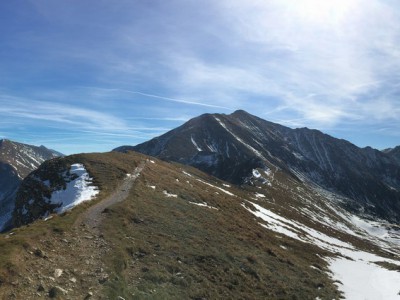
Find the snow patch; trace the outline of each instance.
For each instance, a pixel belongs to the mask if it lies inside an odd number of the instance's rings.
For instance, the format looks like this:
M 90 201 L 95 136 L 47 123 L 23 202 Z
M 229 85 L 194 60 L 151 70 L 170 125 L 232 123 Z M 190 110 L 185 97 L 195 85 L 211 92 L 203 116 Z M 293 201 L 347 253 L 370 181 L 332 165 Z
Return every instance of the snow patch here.
M 252 204 L 256 209 L 256 211 L 249 209 L 243 204 L 241 205 L 244 207 L 251 213 L 265 221 L 267 224 L 260 224 L 264 227 L 274 231 L 285 235 L 298 240 L 305 242 L 311 243 L 318 246 L 323 249 L 335 252 L 337 247 L 340 247 L 350 249 L 355 249 L 351 244 L 342 241 L 338 239 L 327 235 L 292 220 L 287 219 L 279 215 L 252 202 L 248 201 L 248 203 Z
M 400 273 L 395 271 L 390 271 L 372 262 L 375 261 L 384 261 L 384 259 L 375 255 L 360 251 L 355 252 L 353 250 L 352 253 L 347 253 L 352 260 L 341 257 L 328 260 L 330 264 L 330 269 L 333 273 L 333 277 L 341 282 L 338 286 L 339 290 L 343 291 L 346 299 L 363 300 L 368 300 L 383 299 L 388 300 L 400 299 L 399 291 Z
M 206 143 L 207 148 L 212 152 L 215 153 L 219 152 L 218 151 L 214 144 L 208 145 L 210 144 Z
M 296 158 L 300 160 L 304 160 L 304 157 L 300 154 L 296 152 L 292 152 L 292 153 Z
M 190 177 L 193 177 L 191 174 L 185 171 L 182 171 L 182 173 Z
M 313 244 L 339 256 L 334 257 L 324 258 L 329 262 L 330 274 L 334 280 L 338 280 L 338 287 L 344 294 L 346 299 L 364 300 L 387 299 L 391 300 L 400 299 L 400 289 L 399 285 L 400 279 L 400 272 L 392 271 L 379 266 L 374 262 L 386 262 L 400 266 L 400 262 L 363 251 L 357 249 L 352 245 L 301 224 L 292 220 L 283 217 L 254 203 L 248 202 L 253 205 L 256 211 L 249 209 L 243 202 L 242 206 L 256 216 L 261 218 L 265 223 L 259 223 L 264 227 L 300 241 Z M 372 222 L 368 222 L 357 217 L 351 217 L 353 222 L 370 234 L 380 238 L 386 238 L 385 230 Z M 331 225 L 335 228 L 334 224 Z
M 270 186 L 272 186 L 271 182 L 267 178 L 263 177 L 259 170 L 255 169 L 252 170 L 252 175 L 249 180 L 251 181 L 253 179 L 257 181 L 262 183 L 263 184 Z M 271 174 L 269 169 L 267 167 L 267 171 L 264 170 L 264 171 L 268 177 Z
M 203 151 L 198 145 L 194 139 L 192 135 L 191 137 L 191 141 L 193 145 L 194 145 L 198 152 L 199 150 L 199 152 L 202 151 Z
M 272 173 L 271 169 L 267 168 L 264 170 L 265 175 L 270 176 L 272 175 Z
M 163 193 L 167 198 L 172 197 L 172 198 L 176 198 L 179 197 L 175 194 L 169 193 L 168 191 L 164 190 Z
M 260 178 L 261 176 L 260 172 L 256 169 L 254 169 L 253 168 L 252 173 L 255 178 Z
M 91 185 L 92 181 L 90 177 L 83 164 L 77 164 L 79 163 L 71 165 L 70 174 L 73 174 L 77 176 L 75 179 L 66 183 L 66 188 L 63 190 L 54 191 L 51 196 L 50 203 L 55 204 L 61 204 L 56 210 L 57 213 L 61 213 L 68 210 L 85 201 L 93 199 L 99 192 L 98 188 Z
M 218 210 L 218 208 L 211 206 L 210 206 L 206 203 L 205 202 L 201 203 L 191 202 L 189 200 L 189 203 L 195 205 L 208 208 Z
M 375 221 L 366 220 L 354 215 L 353 214 L 350 218 L 351 222 L 356 226 L 370 235 L 378 238 L 395 244 L 400 246 L 400 231 L 398 230 L 391 230 L 385 227 L 380 223 Z
M 260 158 L 264 160 L 266 160 L 260 152 L 251 146 L 246 143 L 232 132 L 232 131 L 227 128 L 226 126 L 219 118 L 215 117 L 214 117 L 221 126 L 229 133 L 238 141 L 250 150 L 256 155 Z
M 199 179 L 195 179 L 198 181 L 202 183 L 217 189 L 231 196 L 237 196 L 232 193 L 224 189 L 213 185 L 209 183 Z

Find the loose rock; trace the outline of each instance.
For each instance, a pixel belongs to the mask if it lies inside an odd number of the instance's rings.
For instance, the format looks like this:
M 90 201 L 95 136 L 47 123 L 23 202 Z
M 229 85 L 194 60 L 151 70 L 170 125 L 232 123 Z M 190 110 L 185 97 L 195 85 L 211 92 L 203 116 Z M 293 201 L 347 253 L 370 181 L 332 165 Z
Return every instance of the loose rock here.
M 54 273 L 54 277 L 57 278 L 58 278 L 62 275 L 63 271 L 62 269 L 55 269 Z

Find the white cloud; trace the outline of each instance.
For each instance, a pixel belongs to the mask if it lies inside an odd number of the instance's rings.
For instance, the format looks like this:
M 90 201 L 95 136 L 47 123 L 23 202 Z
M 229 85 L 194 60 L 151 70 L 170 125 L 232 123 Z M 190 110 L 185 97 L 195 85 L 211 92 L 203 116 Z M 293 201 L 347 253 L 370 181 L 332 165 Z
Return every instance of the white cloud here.
M 6 119 L 12 118 L 10 119 L 24 120 L 25 123 L 42 121 L 46 122 L 50 127 L 52 122 L 53 125 L 62 124 L 76 128 L 82 128 L 104 130 L 124 130 L 128 128 L 126 124 L 120 119 L 108 114 L 94 110 L 82 108 L 64 104 L 46 101 L 39 101 L 28 99 L 20 98 L 4 95 L 0 95 L 0 114 Z
M 100 131 L 117 136 L 119 131 L 136 136 L 135 128 L 170 128 L 159 122 L 182 121 L 205 112 L 227 112 L 242 108 L 262 117 L 294 126 L 325 128 L 337 128 L 348 124 L 367 125 L 400 130 L 399 118 L 400 66 L 400 5 L 394 0 L 301 0 L 285 0 L 153 1 L 149 4 L 141 1 L 98 2 L 89 0 L 84 3 L 60 1 L 56 5 L 48 0 L 40 0 L 22 8 L 32 12 L 30 32 L 17 30 L 11 38 L 6 38 L 6 52 L 15 52 L 15 60 L 2 60 L 0 75 L 4 80 L 0 88 L 9 91 L 15 86 L 24 86 L 24 99 L 8 99 L 0 109 L 0 116 L 13 116 L 24 123 L 46 122 L 69 126 L 79 130 Z M 147 136 L 146 132 L 137 129 L 141 137 Z M 30 97 L 47 101 L 31 101 Z
M 298 117 L 320 125 L 334 125 L 346 119 L 369 119 L 376 114 L 371 110 L 374 100 L 363 96 L 369 93 L 376 93 L 387 88 L 387 83 L 400 69 L 400 18 L 398 5 L 393 2 L 378 0 L 363 1 L 359 0 L 269 0 L 223 0 L 204 3 L 185 3 L 177 1 L 167 6 L 156 2 L 151 10 L 145 5 L 133 5 L 137 8 L 128 13 L 131 6 L 128 1 L 113 7 L 112 12 L 123 14 L 109 29 L 98 22 L 101 14 L 92 16 L 88 21 L 84 19 L 85 5 L 57 11 L 64 23 L 68 23 L 72 13 L 77 14 L 80 23 L 103 28 L 107 38 L 112 38 L 112 43 L 99 48 L 83 47 L 79 44 L 67 44 L 61 55 L 96 66 L 100 80 L 116 86 L 130 86 L 122 89 L 156 99 L 213 108 L 255 107 L 258 112 L 260 107 L 271 105 L 269 98 L 280 99 L 273 105 L 287 107 L 285 113 L 296 113 Z M 42 1 L 35 5 L 46 18 L 54 21 L 55 17 L 48 8 L 48 1 Z M 141 92 L 164 88 L 165 93 Z M 383 102 L 395 104 L 395 100 L 388 98 Z M 138 18 L 145 13 L 149 18 Z
M 213 98 L 220 104 L 226 106 L 256 107 L 269 105 L 268 100 L 260 100 L 261 97 L 280 99 L 277 107 L 284 106 L 286 112 L 294 112 L 301 118 L 316 126 L 333 126 L 341 122 L 362 120 L 367 123 L 370 119 L 397 118 L 398 98 L 388 94 L 385 99 L 378 100 L 368 94 L 378 94 L 392 86 L 393 76 L 400 71 L 400 26 L 399 9 L 379 0 L 365 2 L 358 0 L 322 1 L 312 0 L 232 1 L 218 1 L 220 20 L 210 20 L 215 26 L 215 33 L 223 45 L 225 57 L 210 57 L 203 52 L 208 49 L 209 45 L 189 51 L 169 51 L 165 58 L 165 64 L 176 76 L 174 81 L 169 82 L 169 86 L 183 96 L 200 95 L 209 99 Z M 254 95 L 258 97 L 257 103 L 253 102 Z

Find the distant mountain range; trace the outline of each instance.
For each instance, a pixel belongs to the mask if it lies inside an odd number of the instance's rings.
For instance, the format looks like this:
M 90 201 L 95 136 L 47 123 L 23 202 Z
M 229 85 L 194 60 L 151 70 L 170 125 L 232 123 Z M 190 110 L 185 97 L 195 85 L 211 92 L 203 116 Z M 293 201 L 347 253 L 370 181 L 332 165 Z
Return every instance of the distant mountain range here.
M 31 172 L 36 169 L 45 161 L 55 157 L 62 156 L 62 154 L 53 150 L 48 149 L 43 146 L 38 147 L 11 141 L 3 138 L 0 142 L 0 231 L 2 228 L 1 224 L 4 224 L 6 220 L 10 219 L 11 214 L 14 207 L 14 195 L 22 180 Z
M 385 149 L 383 152 L 387 154 L 397 161 L 400 165 L 400 146 L 398 146 L 394 148 Z
M 293 129 L 261 119 L 242 110 L 229 115 L 221 114 L 204 114 L 161 136 L 136 146 L 123 146 L 113 150 L 124 152 L 131 150 L 157 157 L 161 159 L 191 165 L 212 175 L 235 184 L 251 183 L 253 176 L 253 170 L 259 168 L 267 170 L 279 168 L 301 180 L 305 180 L 348 198 L 343 204 L 348 210 L 381 218 L 395 222 L 400 222 L 400 147 L 383 151 L 379 151 L 369 147 L 360 148 L 344 140 L 334 138 L 319 131 L 306 128 Z
M 1 178 L 7 191 L 2 202 L 0 227 L 8 227 L 0 236 L 0 299 L 40 299 L 48 297 L 58 299 L 341 299 L 398 299 L 400 277 L 399 172 L 398 147 L 379 151 L 369 147 L 361 149 L 350 143 L 308 128 L 292 129 L 266 121 L 242 111 L 237 111 L 231 115 L 217 114 L 202 115 L 159 137 L 135 147 L 124 146 L 107 153 L 89 153 L 55 157 L 61 155 L 44 147 L 36 147 L 3 140 L 1 144 L 4 166 Z

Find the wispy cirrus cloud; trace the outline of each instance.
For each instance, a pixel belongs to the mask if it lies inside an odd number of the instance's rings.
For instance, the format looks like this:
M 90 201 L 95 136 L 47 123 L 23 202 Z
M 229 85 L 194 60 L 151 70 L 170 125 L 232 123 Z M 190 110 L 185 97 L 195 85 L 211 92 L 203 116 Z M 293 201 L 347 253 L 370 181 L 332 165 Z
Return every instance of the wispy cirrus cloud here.
M 139 91 L 135 91 L 123 89 L 110 88 L 88 87 L 88 89 L 92 89 L 103 92 L 107 93 L 111 93 L 113 94 L 118 93 L 131 94 L 143 96 L 147 98 L 151 98 L 163 101 L 173 102 L 176 103 L 188 105 L 199 106 L 207 107 L 212 108 L 217 108 L 227 110 L 232 110 L 233 108 L 226 107 L 203 102 L 184 99 L 173 98 L 164 96 L 147 93 Z
M 285 107 L 285 111 L 292 111 L 304 120 L 315 125 L 334 125 L 346 120 L 356 121 L 374 119 L 396 118 L 398 102 L 392 94 L 387 97 L 380 96 L 397 84 L 395 77 L 400 68 L 399 52 L 400 30 L 399 11 L 387 2 L 379 1 L 370 1 L 366 3 L 357 0 L 345 1 L 283 1 L 225 1 L 219 2 L 224 19 L 230 26 L 228 43 L 222 35 L 221 38 L 229 45 L 238 47 L 229 54 L 240 59 L 219 63 L 199 58 L 202 56 L 195 52 L 191 58 L 178 55 L 177 63 L 172 63 L 171 68 L 176 68 L 182 79 L 175 84 L 187 87 L 188 93 L 195 91 L 199 93 L 208 87 L 217 95 L 221 89 L 225 95 L 230 94 L 238 102 L 252 107 L 251 100 L 237 99 L 239 91 L 251 97 L 255 95 L 278 98 Z M 217 30 L 217 34 L 226 35 L 226 30 Z M 379 100 L 369 94 L 380 95 Z
M 111 115 L 93 110 L 71 106 L 67 104 L 55 103 L 44 101 L 39 101 L 28 99 L 24 99 L 2 95 L 0 95 L 0 101 L 1 105 L 0 110 L 0 115 L 5 119 L 20 120 L 24 120 L 24 123 L 29 122 L 51 122 L 54 124 L 62 124 L 78 128 L 83 128 L 109 130 L 123 130 L 128 128 L 126 124 L 121 120 Z

